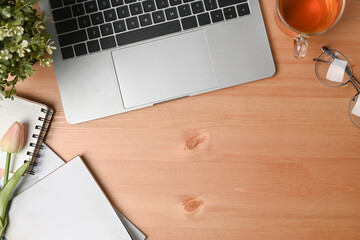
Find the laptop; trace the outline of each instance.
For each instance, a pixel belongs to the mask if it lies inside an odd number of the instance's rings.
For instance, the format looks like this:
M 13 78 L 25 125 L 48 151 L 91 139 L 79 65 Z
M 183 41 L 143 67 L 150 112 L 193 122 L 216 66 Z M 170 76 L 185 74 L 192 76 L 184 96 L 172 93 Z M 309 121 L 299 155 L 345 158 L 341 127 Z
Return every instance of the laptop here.
M 55 72 L 66 118 L 69 123 L 74 124 L 130 111 L 181 98 L 200 94 L 269 77 L 275 74 L 275 68 L 258 0 L 45 0 L 40 2 L 40 7 L 46 14 L 53 17 L 54 22 L 47 24 L 47 30 L 53 34 L 53 39 L 57 48 L 53 55 Z

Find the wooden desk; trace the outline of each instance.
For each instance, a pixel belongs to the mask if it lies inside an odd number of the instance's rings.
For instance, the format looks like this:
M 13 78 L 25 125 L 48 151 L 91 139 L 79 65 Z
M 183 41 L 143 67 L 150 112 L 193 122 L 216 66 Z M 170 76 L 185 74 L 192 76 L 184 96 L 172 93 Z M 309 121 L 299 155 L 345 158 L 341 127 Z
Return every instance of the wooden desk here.
M 360 77 L 360 0 L 348 0 L 344 16 L 337 26 L 325 34 L 310 39 L 310 48 L 305 59 L 299 60 L 292 57 L 292 40 L 278 29 L 274 21 L 275 0 L 262 0 L 261 4 L 277 68 L 277 74 L 269 79 L 164 104 L 79 125 L 69 125 L 65 120 L 53 69 L 44 69 L 36 65 L 37 74 L 18 86 L 19 95 L 47 104 L 55 108 L 56 115 L 46 142 L 66 161 L 78 154 L 82 156 L 114 205 L 118 208 L 144 231 L 150 240 L 186 240 L 190 239 L 203 240 L 260 240 L 269 239 L 278 240 L 315 239 L 338 240 L 360 239 L 360 130 L 354 127 L 349 119 L 347 111 L 349 101 L 356 91 L 352 88 L 333 89 L 324 87 L 315 77 L 313 58 L 321 53 L 320 47 L 325 44 L 344 53 L 353 64 L 355 74 Z

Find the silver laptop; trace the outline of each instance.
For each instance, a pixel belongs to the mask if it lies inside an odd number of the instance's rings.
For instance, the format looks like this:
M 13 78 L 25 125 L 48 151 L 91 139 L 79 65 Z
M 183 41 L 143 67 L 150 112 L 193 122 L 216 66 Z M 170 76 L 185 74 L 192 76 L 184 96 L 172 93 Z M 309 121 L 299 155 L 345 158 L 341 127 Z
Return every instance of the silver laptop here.
M 269 77 L 276 72 L 258 0 L 45 0 L 40 2 L 41 9 L 53 17 L 55 23 L 49 23 L 46 29 L 54 35 L 55 46 L 59 49 L 53 55 L 55 70 L 67 122 L 74 124 L 146 107 L 159 103 L 184 97 L 191 96 Z

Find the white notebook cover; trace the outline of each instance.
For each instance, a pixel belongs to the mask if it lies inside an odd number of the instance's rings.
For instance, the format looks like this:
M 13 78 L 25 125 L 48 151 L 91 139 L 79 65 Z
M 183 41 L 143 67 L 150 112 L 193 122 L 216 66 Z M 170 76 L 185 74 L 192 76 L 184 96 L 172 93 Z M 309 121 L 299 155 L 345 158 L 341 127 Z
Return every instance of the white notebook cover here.
M 34 239 L 41 240 L 97 240 L 101 239 L 112 240 L 131 240 L 130 236 L 108 200 L 80 158 L 76 157 L 16 197 L 12 201 L 9 213 L 9 224 L 7 229 L 5 235 L 8 240 L 30 240 Z
M 17 121 L 23 124 L 25 128 L 25 135 L 26 139 L 24 148 L 18 153 L 16 155 L 12 155 L 12 158 L 10 166 L 10 171 L 14 172 L 23 165 L 25 160 L 28 161 L 35 161 L 37 157 L 33 157 L 27 153 L 29 152 L 31 154 L 36 154 L 38 149 L 30 145 L 31 143 L 36 145 L 40 145 L 42 141 L 32 135 L 43 137 L 46 132 L 41 129 L 47 125 L 42 119 L 47 119 L 44 121 L 49 121 L 47 112 L 49 112 L 48 106 L 41 104 L 37 103 L 17 97 L 15 97 L 14 100 L 8 99 L 0 100 L 0 140 L 14 122 Z M 6 153 L 0 152 L 0 168 L 4 169 L 6 160 Z

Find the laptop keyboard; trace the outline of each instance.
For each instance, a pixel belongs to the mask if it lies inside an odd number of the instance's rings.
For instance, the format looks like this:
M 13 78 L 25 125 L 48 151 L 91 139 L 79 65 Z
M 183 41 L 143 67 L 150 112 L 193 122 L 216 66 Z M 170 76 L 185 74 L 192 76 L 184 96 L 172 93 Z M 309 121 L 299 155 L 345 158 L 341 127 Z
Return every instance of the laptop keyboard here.
M 250 14 L 249 6 L 246 0 L 137 0 L 50 0 L 50 4 L 61 50 L 63 59 L 73 58 L 92 53 L 161 36 L 232 19 L 245 15 Z

